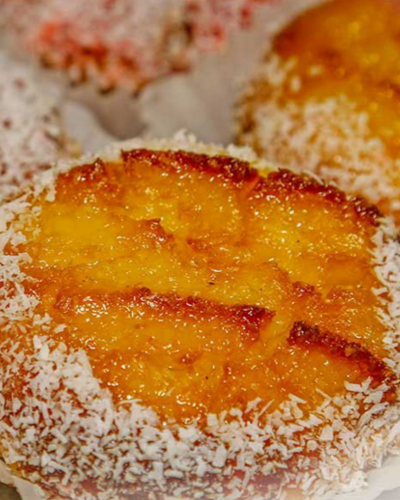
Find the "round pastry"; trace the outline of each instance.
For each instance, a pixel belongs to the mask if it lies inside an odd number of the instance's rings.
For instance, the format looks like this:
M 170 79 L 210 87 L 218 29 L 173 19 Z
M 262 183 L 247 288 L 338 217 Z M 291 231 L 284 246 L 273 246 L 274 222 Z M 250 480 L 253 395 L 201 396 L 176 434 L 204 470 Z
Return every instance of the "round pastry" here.
M 33 174 L 48 167 L 54 161 L 61 157 L 72 153 L 71 144 L 67 139 L 63 129 L 59 111 L 59 94 L 56 89 L 47 87 L 45 91 L 41 89 L 33 73 L 27 68 L 8 59 L 4 54 L 0 53 L 0 71 L 1 75 L 0 86 L 0 198 L 10 195 L 14 191 L 16 186 L 20 186 L 27 182 Z
M 334 0 L 305 12 L 276 36 L 255 78 L 249 85 L 240 105 L 238 134 L 239 142 L 252 145 L 259 154 L 276 163 L 286 165 L 299 171 L 309 170 L 337 183 L 344 191 L 363 195 L 385 212 L 393 215 L 400 221 L 400 141 L 400 119 L 399 80 L 400 42 L 398 36 L 400 28 L 400 3 L 396 0 L 385 0 L 378 2 L 371 0 Z
M 117 86 L 136 91 L 148 82 L 174 71 L 180 71 L 189 67 L 198 51 L 216 50 L 231 32 L 245 23 L 256 4 L 267 0 L 95 0 L 86 3 L 79 0 L 29 0 L 22 3 L 11 0 L 0 0 L 3 36 L 11 37 L 20 46 L 39 56 L 46 65 L 67 71 L 72 82 L 77 83 L 93 78 L 103 90 L 108 90 Z
M 275 168 L 258 160 L 247 150 L 196 144 L 192 138 L 180 136 L 168 141 L 130 141 L 99 155 L 60 165 L 44 173 L 16 199 L 0 207 L 2 287 L 0 297 L 0 451 L 10 474 L 36 485 L 46 498 L 88 499 L 235 498 L 283 498 L 283 493 L 305 495 L 359 488 L 365 484 L 365 468 L 377 465 L 399 442 L 399 331 L 400 245 L 391 222 L 382 218 L 376 209 L 310 177 Z

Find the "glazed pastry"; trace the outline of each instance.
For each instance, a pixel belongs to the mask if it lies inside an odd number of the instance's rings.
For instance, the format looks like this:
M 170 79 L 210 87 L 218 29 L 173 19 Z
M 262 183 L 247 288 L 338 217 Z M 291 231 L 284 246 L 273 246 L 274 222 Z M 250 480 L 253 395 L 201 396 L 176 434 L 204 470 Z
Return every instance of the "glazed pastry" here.
M 94 80 L 103 91 L 122 86 L 135 92 L 148 82 L 172 72 L 185 70 L 190 66 L 199 51 L 217 50 L 231 33 L 248 22 L 254 7 L 265 0 L 92 0 L 86 3 L 79 0 L 29 0 L 22 3 L 11 0 L 0 0 L 0 15 L 3 22 L 2 30 L 4 35 L 41 58 L 44 64 L 67 71 L 72 82 L 77 83 L 87 80 Z
M 1 329 L 0 368 L 0 448 L 4 463 L 14 476 L 31 482 L 49 499 L 207 498 L 283 498 L 284 492 L 297 497 L 359 488 L 365 484 L 365 469 L 376 465 L 399 442 L 399 331 L 400 246 L 392 222 L 381 217 L 376 208 L 309 177 L 275 169 L 246 150 L 197 144 L 191 137 L 179 136 L 173 140 L 155 141 L 135 140 L 114 146 L 102 154 L 59 165 L 41 175 L 20 197 L 0 208 L 2 285 L 0 300 Z
M 24 184 L 36 173 L 46 168 L 54 161 L 63 156 L 68 156 L 73 151 L 72 142 L 68 140 L 64 131 L 59 111 L 60 97 L 59 92 L 54 88 L 42 89 L 32 72 L 23 66 L 8 59 L 4 54 L 0 53 L 0 198 L 11 195 L 16 187 L 20 187 Z
M 383 0 L 378 3 L 373 0 L 334 0 L 306 12 L 276 36 L 254 80 L 250 83 L 240 104 L 238 135 L 239 142 L 253 146 L 257 152 L 267 159 L 300 171 L 309 170 L 335 182 L 347 192 L 365 196 L 382 210 L 400 220 L 400 103 L 398 91 L 400 44 L 398 36 L 400 28 L 400 3 L 395 0 Z

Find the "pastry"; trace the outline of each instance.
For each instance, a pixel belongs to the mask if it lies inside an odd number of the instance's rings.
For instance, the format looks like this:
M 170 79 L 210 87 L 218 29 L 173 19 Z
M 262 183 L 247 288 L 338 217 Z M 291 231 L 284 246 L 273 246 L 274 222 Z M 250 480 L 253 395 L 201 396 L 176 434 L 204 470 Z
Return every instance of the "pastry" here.
M 55 87 L 42 88 L 32 71 L 22 65 L 11 60 L 0 52 L 0 71 L 1 75 L 0 86 L 0 198 L 10 196 L 14 190 L 30 180 L 33 174 L 49 167 L 50 164 L 61 157 L 71 155 L 76 148 L 65 132 L 60 114 L 60 94 Z
M 4 465 L 12 475 L 28 481 L 47 498 L 92 500 L 188 498 L 216 499 L 300 497 L 359 488 L 365 484 L 365 469 L 379 465 L 384 456 L 399 444 L 399 331 L 400 247 L 392 221 L 382 217 L 377 209 L 311 177 L 276 168 L 257 159 L 249 150 L 197 144 L 193 138 L 180 135 L 171 140 L 135 140 L 114 146 L 99 155 L 61 163 L 42 174 L 14 200 L 0 207 L 2 285 L 0 297 L 0 383 L 0 449 Z
M 256 75 L 247 87 L 239 106 L 237 135 L 239 143 L 251 145 L 262 157 L 281 165 L 285 165 L 298 171 L 308 170 L 334 182 L 347 192 L 366 197 L 383 211 L 400 219 L 400 179 L 399 148 L 400 112 L 398 71 L 400 50 L 398 35 L 400 27 L 399 3 L 395 0 L 376 1 L 372 0 L 335 0 L 326 2 L 303 13 L 275 37 Z
M 267 0 L 94 0 L 87 2 L 76 0 L 29 0 L 22 3 L 11 0 L 0 0 L 3 38 L 12 40 L 13 44 L 38 56 L 45 65 L 66 71 L 71 81 L 75 84 L 88 80 L 96 83 L 100 89 L 105 90 L 121 87 L 135 92 L 151 81 L 171 73 L 188 69 L 199 52 L 219 49 L 233 31 L 247 24 L 254 8 Z

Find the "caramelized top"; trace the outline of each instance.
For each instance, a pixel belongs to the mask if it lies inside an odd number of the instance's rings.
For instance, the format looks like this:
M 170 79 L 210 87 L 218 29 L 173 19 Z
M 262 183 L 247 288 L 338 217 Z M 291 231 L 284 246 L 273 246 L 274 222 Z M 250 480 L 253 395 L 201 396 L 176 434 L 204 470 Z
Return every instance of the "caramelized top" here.
M 65 329 L 52 334 L 55 339 L 87 352 L 97 378 L 120 400 L 138 400 L 155 409 L 162 418 L 188 422 L 193 418 L 245 406 L 258 398 L 275 408 L 292 394 L 306 400 L 309 411 L 324 399 L 319 390 L 329 395 L 342 394 L 345 382 L 360 383 L 370 376 L 374 386 L 393 378 L 383 361 L 386 355 L 383 345 L 385 330 L 377 316 L 378 300 L 372 290 L 379 287 L 371 262 L 372 238 L 377 228 L 378 211 L 360 201 L 349 202 L 340 191 L 286 171 L 258 173 L 246 163 L 229 157 L 214 157 L 184 152 L 158 152 L 141 149 L 124 153 L 119 163 L 98 162 L 75 168 L 57 178 L 55 201 L 46 201 L 43 195 L 33 203 L 42 210 L 32 223 L 23 228 L 28 242 L 17 249 L 28 253 L 33 260 L 22 270 L 36 279 L 25 284 L 27 290 L 36 293 L 40 301 L 37 312 L 48 314 Z

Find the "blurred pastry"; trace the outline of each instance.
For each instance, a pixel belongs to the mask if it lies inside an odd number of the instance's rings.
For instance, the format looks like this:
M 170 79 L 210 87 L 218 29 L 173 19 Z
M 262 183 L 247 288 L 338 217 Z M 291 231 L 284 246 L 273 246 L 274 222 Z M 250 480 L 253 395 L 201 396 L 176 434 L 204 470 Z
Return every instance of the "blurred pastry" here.
M 67 137 L 63 127 L 60 115 L 60 94 L 55 87 L 42 88 L 30 69 L 16 63 L 0 52 L 0 198 L 7 196 L 27 182 L 34 174 L 49 167 L 51 163 L 63 156 L 68 156 L 75 147 Z
M 336 183 L 347 192 L 363 196 L 400 220 L 400 108 L 399 90 L 400 58 L 400 3 L 395 0 L 351 0 L 334 0 L 305 12 L 276 36 L 256 76 L 247 88 L 239 107 L 238 139 L 240 143 L 249 144 L 266 159 L 299 171 L 308 170 Z
M 136 140 L 117 145 L 98 155 L 64 163 L 41 175 L 12 202 L 0 207 L 2 286 L 0 297 L 0 383 L 0 449 L 7 470 L 41 488 L 49 498 L 93 499 L 230 498 L 283 498 L 284 492 L 302 496 L 360 488 L 365 482 L 365 469 L 378 464 L 384 455 L 398 444 L 398 419 L 400 247 L 394 227 L 374 208 L 310 177 L 275 168 L 258 160 L 247 150 L 197 144 L 191 137 L 179 136 L 172 140 L 154 141 Z
M 67 71 L 70 80 L 75 83 L 93 79 L 102 90 L 122 87 L 135 92 L 148 82 L 172 72 L 188 69 L 199 51 L 218 50 L 230 34 L 248 22 L 256 5 L 269 0 L 176 0 L 92 0 L 86 3 L 79 0 L 27 0 L 22 3 L 11 0 L 0 0 L 3 38 L 10 39 L 20 48 L 27 49 L 40 58 L 45 65 Z

